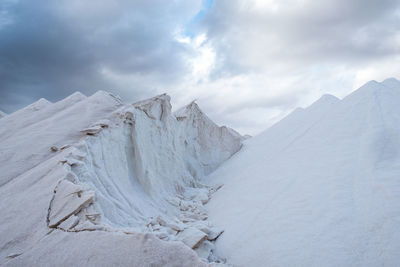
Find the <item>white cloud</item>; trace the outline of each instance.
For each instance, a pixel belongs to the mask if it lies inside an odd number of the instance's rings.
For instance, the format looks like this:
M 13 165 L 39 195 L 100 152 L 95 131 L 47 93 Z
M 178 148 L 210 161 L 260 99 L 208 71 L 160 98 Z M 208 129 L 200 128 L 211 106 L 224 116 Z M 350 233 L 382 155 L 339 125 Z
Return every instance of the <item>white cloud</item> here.
M 249 1 L 221 0 L 215 2 L 213 8 L 205 18 L 199 31 L 206 34 L 207 46 L 214 55 L 212 61 L 204 57 L 201 66 L 207 66 L 206 62 L 213 62 L 212 68 L 205 67 L 204 76 L 210 70 L 209 79 L 186 79 L 182 86 L 178 86 L 174 92 L 178 97 L 177 103 L 182 103 L 190 97 L 197 98 L 200 104 L 217 122 L 229 124 L 238 129 L 253 134 L 259 132 L 298 106 L 307 106 L 324 94 L 329 93 L 339 97 L 343 97 L 366 82 L 372 79 L 382 80 L 390 76 L 399 77 L 400 73 L 398 37 L 400 33 L 399 3 L 391 0 L 357 0 L 350 2 L 343 0 L 325 0 L 321 1 L 301 0 L 268 1 L 253 0 Z

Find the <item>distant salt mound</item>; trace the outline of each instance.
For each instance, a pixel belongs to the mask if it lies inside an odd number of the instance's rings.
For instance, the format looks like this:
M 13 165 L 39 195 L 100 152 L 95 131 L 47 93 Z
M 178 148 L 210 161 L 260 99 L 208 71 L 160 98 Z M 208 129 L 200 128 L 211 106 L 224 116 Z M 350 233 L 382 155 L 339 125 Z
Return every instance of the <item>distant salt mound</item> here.
M 201 178 L 210 173 L 241 148 L 242 136 L 226 127 L 219 127 L 205 116 L 197 106 L 195 111 L 186 111 L 186 119 L 178 119 L 172 114 L 169 95 L 162 95 L 132 104 L 125 104 L 117 97 L 102 90 L 89 97 L 78 92 L 54 104 L 42 99 L 25 108 L 6 116 L 0 120 L 0 206 L 3 215 L 0 221 L 0 263 L 12 266 L 30 265 L 43 266 L 112 266 L 116 265 L 135 266 L 203 266 L 208 261 L 221 261 L 213 252 L 213 241 L 223 232 L 207 221 L 207 212 L 203 206 L 220 186 L 209 186 L 201 183 Z
M 400 261 L 400 156 L 400 81 L 389 79 L 381 83 L 371 81 L 342 100 L 326 95 L 306 109 L 299 109 L 258 136 L 246 141 L 242 150 L 211 175 L 208 180 L 226 184 L 214 195 L 208 205 L 210 220 L 226 231 L 216 242 L 217 252 L 235 266 L 397 266 Z
M 383 85 L 390 88 L 399 88 L 400 86 L 400 81 L 394 78 L 389 78 L 385 80 L 382 82 L 382 86 Z

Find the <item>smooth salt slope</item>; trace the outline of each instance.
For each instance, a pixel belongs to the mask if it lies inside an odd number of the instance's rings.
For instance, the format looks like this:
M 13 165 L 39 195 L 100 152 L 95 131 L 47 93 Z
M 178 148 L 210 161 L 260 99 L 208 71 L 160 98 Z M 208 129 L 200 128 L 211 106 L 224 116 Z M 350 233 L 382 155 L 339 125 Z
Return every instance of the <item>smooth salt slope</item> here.
M 226 230 L 217 242 L 217 252 L 226 257 L 231 264 L 240 266 L 397 266 L 400 260 L 400 82 L 390 78 L 381 83 L 371 81 L 342 100 L 326 95 L 307 109 L 299 109 L 260 135 L 248 141 L 241 150 L 209 177 L 209 181 L 224 182 L 224 187 L 216 193 L 208 205 L 210 220 Z

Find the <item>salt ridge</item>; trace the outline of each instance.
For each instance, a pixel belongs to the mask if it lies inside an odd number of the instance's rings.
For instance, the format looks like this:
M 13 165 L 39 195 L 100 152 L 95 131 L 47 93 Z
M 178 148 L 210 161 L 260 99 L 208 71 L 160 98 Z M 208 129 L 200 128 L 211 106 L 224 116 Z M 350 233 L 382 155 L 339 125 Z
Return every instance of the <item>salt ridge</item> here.
M 42 266 L 57 264 L 57 258 L 52 258 L 51 262 L 43 261 L 47 256 L 46 243 L 58 244 L 53 248 L 53 256 L 62 253 L 56 246 L 63 247 L 67 241 L 87 252 L 87 258 L 92 254 L 107 253 L 102 243 L 114 240 L 125 240 L 125 235 L 134 236 L 126 245 L 133 248 L 141 242 L 156 255 L 175 255 L 166 263 L 199 266 L 209 261 L 221 261 L 212 251 L 214 241 L 222 232 L 207 221 L 207 213 L 203 206 L 220 186 L 211 187 L 201 183 L 200 179 L 240 149 L 242 138 L 209 121 L 202 123 L 198 116 L 195 122 L 189 114 L 187 119 L 179 120 L 172 114 L 169 95 L 162 95 L 133 104 L 123 104 L 119 98 L 101 90 L 89 97 L 76 93 L 54 104 L 41 100 L 0 120 L 1 149 L 2 155 L 0 159 L 2 176 L 0 180 L 1 208 L 5 215 L 0 224 L 1 241 L 0 262 L 12 266 L 22 265 L 33 261 Z M 121 245 L 119 249 L 126 261 L 132 264 L 139 259 L 149 264 L 158 258 L 141 253 L 131 254 Z M 110 266 L 122 256 L 116 253 L 101 263 Z M 88 241 L 99 236 L 99 241 L 88 248 Z M 203 140 L 201 134 L 212 136 L 211 140 Z M 192 249 L 204 258 L 200 261 Z M 75 265 L 83 265 L 78 256 Z M 9 167 L 11 161 L 14 167 Z M 65 264 L 62 260 L 58 264 Z M 31 215 L 26 217 L 28 211 Z

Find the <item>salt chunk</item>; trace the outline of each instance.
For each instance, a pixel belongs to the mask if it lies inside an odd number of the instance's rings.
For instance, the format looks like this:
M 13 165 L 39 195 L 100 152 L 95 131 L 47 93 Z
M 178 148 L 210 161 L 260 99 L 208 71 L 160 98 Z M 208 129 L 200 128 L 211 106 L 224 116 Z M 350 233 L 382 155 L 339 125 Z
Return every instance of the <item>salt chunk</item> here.
M 189 227 L 184 230 L 177 235 L 177 239 L 181 241 L 185 244 L 193 249 L 196 248 L 201 245 L 202 242 L 207 239 L 207 235 L 203 232 L 194 227 Z

